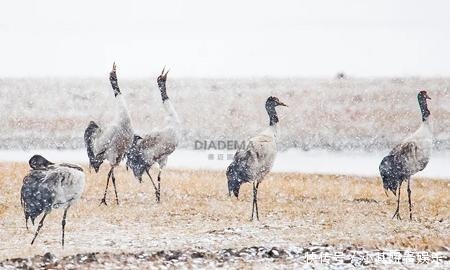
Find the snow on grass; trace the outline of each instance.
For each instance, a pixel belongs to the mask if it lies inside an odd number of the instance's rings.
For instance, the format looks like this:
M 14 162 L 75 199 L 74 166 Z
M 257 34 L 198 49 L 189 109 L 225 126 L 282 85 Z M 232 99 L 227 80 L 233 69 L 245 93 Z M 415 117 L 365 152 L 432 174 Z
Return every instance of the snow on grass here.
M 60 248 L 62 210 L 56 209 L 50 213 L 34 245 L 29 246 L 36 226 L 27 231 L 19 196 L 22 179 L 29 169 L 26 163 L 0 163 L 0 209 L 0 243 L 4 244 L 0 252 L 0 261 L 5 258 L 23 257 L 51 252 L 59 256 L 84 252 L 127 252 L 184 249 L 188 247 L 200 247 L 212 250 L 256 246 L 283 247 L 308 245 L 312 242 L 344 247 L 348 245 L 357 246 L 367 249 L 392 249 L 438 251 L 447 248 L 450 243 L 448 231 L 450 210 L 449 182 L 426 179 L 416 179 L 412 185 L 414 221 L 391 219 L 396 206 L 396 198 L 391 194 L 385 195 L 379 178 L 290 173 L 270 173 L 261 185 L 258 194 L 260 221 L 250 222 L 252 187 L 251 183 L 242 185 L 239 198 L 229 197 L 224 173 L 219 171 L 167 170 L 162 174 L 161 203 L 156 204 L 154 190 L 148 178 L 140 184 L 122 166 L 115 171 L 120 205 L 115 205 L 112 186 L 107 196 L 108 206 L 99 206 L 105 185 L 108 168 L 103 166 L 98 174 L 86 172 L 86 188 L 81 199 L 68 212 L 65 249 Z M 407 196 L 402 196 L 401 212 L 403 219 L 408 217 Z

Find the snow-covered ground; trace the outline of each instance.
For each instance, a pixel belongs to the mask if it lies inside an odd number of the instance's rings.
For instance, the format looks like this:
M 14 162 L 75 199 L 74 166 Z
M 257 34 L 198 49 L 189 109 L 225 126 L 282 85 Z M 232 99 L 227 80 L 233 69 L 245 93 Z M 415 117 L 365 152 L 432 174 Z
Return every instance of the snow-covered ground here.
M 450 111 L 448 107 L 450 99 L 449 78 L 350 78 L 342 80 L 333 79 L 295 78 L 288 79 L 262 78 L 238 79 L 178 79 L 169 77 L 168 86 L 171 99 L 182 121 L 182 139 L 176 152 L 170 157 L 168 166 L 172 168 L 222 170 L 226 169 L 234 152 L 209 152 L 197 150 L 197 142 L 233 141 L 239 143 L 258 133 L 268 125 L 268 119 L 263 105 L 269 95 L 275 95 L 288 104 L 288 108 L 279 108 L 280 130 L 278 148 L 283 151 L 279 153 L 273 171 L 359 175 L 364 176 L 377 176 L 379 163 L 385 154 L 420 126 L 420 112 L 417 102 L 417 89 L 427 89 L 432 99 L 429 104 L 432 117 L 435 153 L 426 169 L 417 176 L 450 179 L 450 171 L 446 167 L 450 160 Z M 31 155 L 38 152 L 55 161 L 87 163 L 83 138 L 84 131 L 90 120 L 96 120 L 100 125 L 109 123 L 115 112 L 112 92 L 106 76 L 100 79 L 36 78 L 7 78 L 0 81 L 0 94 L 8 98 L 0 99 L 0 111 L 4 112 L 0 134 L 0 161 L 27 161 Z M 164 126 L 160 118 L 165 115 L 154 76 L 150 75 L 146 79 L 120 80 L 136 133 L 142 135 Z M 38 151 L 33 149 L 55 149 Z
M 435 138 L 435 150 L 450 150 L 450 109 L 450 91 L 448 78 L 382 78 L 374 79 L 366 78 L 332 79 L 297 78 L 205 79 L 177 79 L 169 76 L 167 84 L 169 96 L 182 122 L 183 139 L 180 143 L 180 148 L 194 149 L 195 141 L 246 140 L 268 126 L 268 117 L 263 105 L 268 96 L 273 95 L 278 97 L 290 107 L 278 109 L 280 120 L 279 149 L 299 148 L 303 150 L 356 151 L 382 152 L 392 148 L 419 127 L 421 118 L 417 98 L 417 89 L 427 89 L 431 99 L 429 106 L 433 121 L 433 131 Z M 28 78 L 18 79 L 12 78 L 0 79 L 0 107 L 2 127 L 0 131 L 0 149 L 75 149 L 84 147 L 83 134 L 90 120 L 95 120 L 100 126 L 109 123 L 115 114 L 112 91 L 106 73 L 104 78 L 94 79 L 90 78 L 78 79 L 53 78 L 45 79 Z M 119 77 L 136 133 L 142 135 L 165 126 L 160 117 L 166 115 L 162 105 L 155 74 L 142 79 L 128 80 L 120 78 L 120 68 Z
M 385 153 L 351 152 L 309 151 L 304 151 L 297 149 L 289 149 L 289 150 L 278 153 L 273 169 L 274 172 L 292 172 L 311 173 L 334 174 L 366 176 L 379 176 L 378 166 Z M 211 170 L 225 170 L 230 163 L 229 156 L 235 152 L 206 151 L 200 150 L 187 150 L 181 149 L 174 152 L 169 158 L 168 167 L 176 169 Z M 82 149 L 78 150 L 36 150 L 28 151 L 4 150 L 0 151 L 0 162 L 27 162 L 30 157 L 34 154 L 40 154 L 55 162 L 70 162 L 83 164 L 87 164 L 87 156 L 85 150 Z M 415 176 L 446 179 L 450 177 L 450 169 L 447 167 L 450 162 L 450 152 L 435 152 L 425 170 Z M 220 155 L 224 156 L 220 161 Z

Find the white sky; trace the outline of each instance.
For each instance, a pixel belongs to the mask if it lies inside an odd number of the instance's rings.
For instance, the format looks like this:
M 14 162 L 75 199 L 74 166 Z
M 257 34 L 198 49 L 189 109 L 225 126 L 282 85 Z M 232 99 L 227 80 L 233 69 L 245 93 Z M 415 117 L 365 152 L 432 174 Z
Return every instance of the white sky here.
M 0 77 L 11 76 L 105 76 L 114 60 L 118 62 L 121 76 L 130 77 L 153 76 L 166 64 L 174 77 L 321 76 L 334 76 L 339 70 L 354 76 L 396 76 L 409 75 L 432 76 L 450 76 L 450 4 L 446 1 L 332 0 L 290 1 L 214 1 L 210 0 L 172 1 L 76 1 L 46 0 L 8 1 L 0 2 Z

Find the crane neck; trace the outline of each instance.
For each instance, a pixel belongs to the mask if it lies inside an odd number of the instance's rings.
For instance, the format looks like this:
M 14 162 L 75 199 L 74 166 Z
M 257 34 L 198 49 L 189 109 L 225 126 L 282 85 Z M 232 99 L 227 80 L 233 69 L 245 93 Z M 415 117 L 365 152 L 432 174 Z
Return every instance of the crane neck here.
M 126 102 L 122 94 L 120 94 L 116 96 L 117 105 L 116 103 L 117 109 L 117 118 L 119 122 L 127 122 L 131 123 L 131 119 Z
M 277 113 L 275 109 L 275 106 L 271 105 L 266 105 L 266 110 L 268 114 L 269 118 L 269 125 L 272 126 L 276 125 L 279 121 Z
M 160 91 L 161 96 L 163 103 L 170 98 L 168 96 L 167 94 L 166 87 L 166 83 L 162 81 L 158 81 L 158 87 Z
M 428 119 L 430 115 L 430 112 L 428 108 L 426 98 L 422 96 L 419 96 L 418 101 L 422 116 L 422 122 L 427 122 Z
M 163 106 L 167 114 L 168 120 L 169 120 L 169 124 L 172 125 L 178 126 L 182 123 L 181 122 L 175 109 L 174 108 L 173 104 L 171 103 L 170 99 L 166 98 L 168 99 L 163 100 Z

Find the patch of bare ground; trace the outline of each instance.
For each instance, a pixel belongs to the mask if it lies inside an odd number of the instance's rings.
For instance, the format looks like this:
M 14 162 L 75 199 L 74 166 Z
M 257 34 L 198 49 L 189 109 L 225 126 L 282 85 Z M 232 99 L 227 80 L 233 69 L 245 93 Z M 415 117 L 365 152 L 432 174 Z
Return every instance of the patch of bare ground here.
M 0 167 L 0 244 L 0 261 L 7 258 L 28 257 L 49 252 L 58 257 L 93 252 L 123 253 L 154 252 L 161 250 L 183 250 L 199 248 L 217 252 L 226 249 L 237 249 L 255 246 L 287 248 L 292 246 L 305 247 L 313 243 L 341 248 L 348 246 L 370 250 L 412 250 L 448 253 L 450 245 L 450 182 L 430 179 L 413 179 L 412 187 L 413 205 L 413 221 L 408 220 L 407 196 L 402 197 L 401 212 L 403 220 L 391 220 L 397 202 L 393 195 L 386 196 L 379 178 L 330 175 L 312 175 L 293 173 L 271 173 L 260 186 L 259 195 L 260 221 L 249 222 L 251 211 L 251 184 L 242 185 L 239 199 L 229 197 L 224 172 L 206 171 L 170 170 L 163 172 L 161 204 L 156 204 L 153 188 L 146 177 L 141 185 L 122 167 L 117 170 L 120 205 L 115 204 L 112 188 L 108 196 L 108 206 L 98 206 L 106 183 L 107 166 L 103 166 L 98 174 L 90 173 L 86 167 L 87 185 L 81 200 L 69 210 L 66 228 L 66 246 L 63 250 L 60 245 L 62 210 L 55 210 L 49 215 L 35 244 L 29 246 L 35 227 L 27 231 L 20 202 L 20 189 L 23 177 L 28 172 L 28 165 L 21 163 L 2 163 Z

